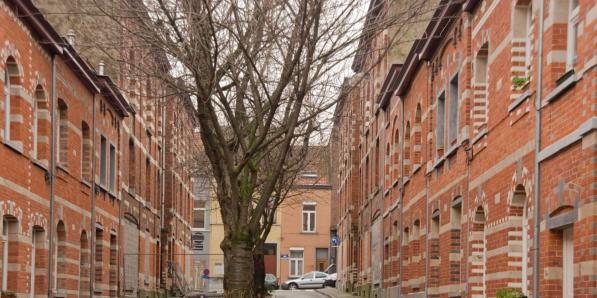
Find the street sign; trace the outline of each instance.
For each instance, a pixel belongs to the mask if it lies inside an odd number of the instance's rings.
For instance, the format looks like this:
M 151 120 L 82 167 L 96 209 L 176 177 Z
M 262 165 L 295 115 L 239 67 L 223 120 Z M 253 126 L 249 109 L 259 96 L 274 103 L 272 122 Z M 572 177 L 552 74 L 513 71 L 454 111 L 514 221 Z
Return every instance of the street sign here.
M 280 257 L 280 259 L 289 259 L 289 255 L 287 254 L 281 254 Z
M 337 236 L 338 235 L 333 235 L 331 238 L 331 242 L 332 246 L 338 246 L 339 240 Z

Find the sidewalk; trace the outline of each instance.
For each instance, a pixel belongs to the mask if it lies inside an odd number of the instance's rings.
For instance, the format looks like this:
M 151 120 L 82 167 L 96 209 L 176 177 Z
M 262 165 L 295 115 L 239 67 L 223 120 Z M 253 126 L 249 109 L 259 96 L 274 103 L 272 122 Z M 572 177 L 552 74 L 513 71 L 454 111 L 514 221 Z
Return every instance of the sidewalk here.
M 354 296 L 350 293 L 344 292 L 338 289 L 330 287 L 326 287 L 321 289 L 316 289 L 315 291 L 321 294 L 331 298 L 357 298 L 360 296 Z

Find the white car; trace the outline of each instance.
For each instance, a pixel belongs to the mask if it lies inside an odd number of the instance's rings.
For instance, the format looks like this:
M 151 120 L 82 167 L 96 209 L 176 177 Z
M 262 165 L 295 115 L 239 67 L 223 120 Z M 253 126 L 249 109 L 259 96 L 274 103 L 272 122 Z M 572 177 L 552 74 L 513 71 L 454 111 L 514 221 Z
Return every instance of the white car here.
M 282 289 L 288 289 L 292 290 L 296 289 L 313 288 L 323 288 L 326 280 L 328 278 L 328 274 L 321 272 L 317 271 L 313 271 L 305 274 L 299 278 L 295 279 L 291 279 L 284 282 L 281 286 Z

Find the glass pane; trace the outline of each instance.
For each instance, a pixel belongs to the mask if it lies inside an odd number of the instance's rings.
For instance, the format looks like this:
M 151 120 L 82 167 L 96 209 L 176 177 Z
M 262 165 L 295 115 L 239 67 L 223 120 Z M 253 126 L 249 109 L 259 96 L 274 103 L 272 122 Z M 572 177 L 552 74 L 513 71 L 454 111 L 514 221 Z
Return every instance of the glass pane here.
M 205 200 L 194 200 L 194 208 L 205 208 L 205 202 L 206 204 Z
M 303 221 L 302 219 L 303 225 L 303 231 L 308 231 L 308 213 L 303 213 Z
M 312 213 L 310 217 L 310 229 L 308 230 L 312 231 L 315 231 L 315 213 Z
M 193 213 L 193 227 L 196 228 L 204 228 L 205 226 L 205 211 L 201 210 L 194 210 Z
M 296 276 L 296 262 L 295 260 L 291 260 L 290 263 L 290 275 L 292 276 Z
M 290 253 L 290 258 L 303 258 L 303 251 L 299 250 L 291 250 Z
M 303 205 L 303 210 L 306 211 L 315 211 L 315 209 L 316 205 Z

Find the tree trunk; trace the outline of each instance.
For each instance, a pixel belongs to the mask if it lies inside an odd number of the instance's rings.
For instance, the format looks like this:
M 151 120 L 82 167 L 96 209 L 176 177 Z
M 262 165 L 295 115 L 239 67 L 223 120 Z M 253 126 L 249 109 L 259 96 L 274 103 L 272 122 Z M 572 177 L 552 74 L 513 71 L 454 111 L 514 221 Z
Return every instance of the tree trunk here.
M 225 297 L 234 298 L 253 298 L 255 297 L 253 289 L 254 271 L 253 248 L 252 241 L 248 238 L 245 240 L 238 240 L 242 237 L 235 237 L 238 239 L 231 239 L 229 235 L 227 235 L 220 245 L 224 253 L 225 262 L 224 263 L 224 285 Z
M 264 297 L 269 293 L 265 287 L 265 266 L 264 259 L 263 244 L 256 244 L 253 252 L 254 268 L 254 285 L 253 290 L 256 295 L 255 296 L 260 298 Z

